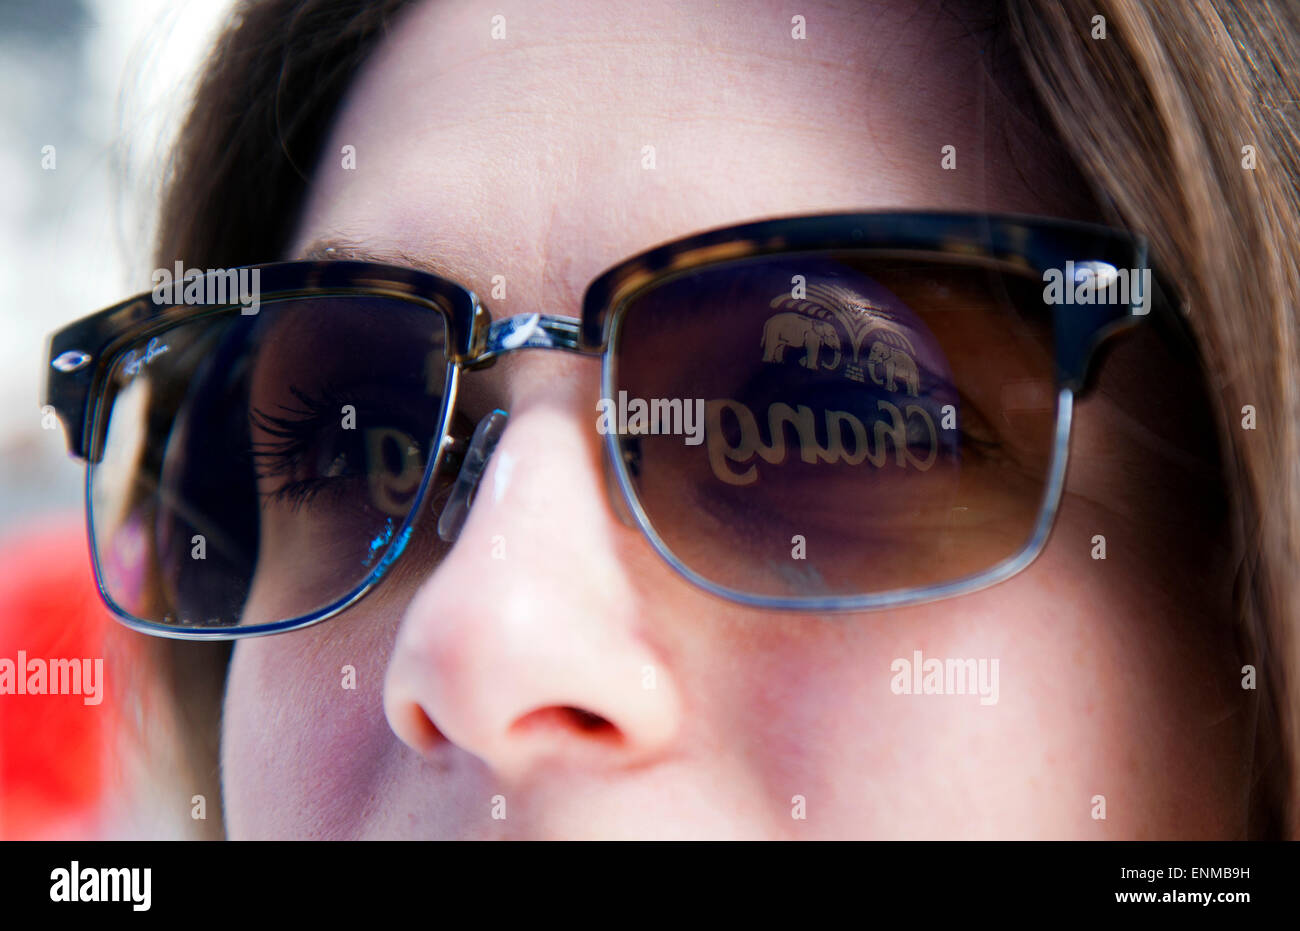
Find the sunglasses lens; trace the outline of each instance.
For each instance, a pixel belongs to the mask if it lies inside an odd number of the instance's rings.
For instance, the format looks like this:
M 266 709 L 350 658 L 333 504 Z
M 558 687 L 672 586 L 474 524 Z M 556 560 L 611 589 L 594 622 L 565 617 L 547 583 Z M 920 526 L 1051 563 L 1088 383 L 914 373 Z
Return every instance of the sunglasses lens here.
M 1019 553 L 1031 539 L 1043 505 L 1054 446 L 1057 403 L 1051 321 L 1038 278 L 944 258 L 840 251 L 738 260 L 679 276 L 642 293 L 624 307 L 613 337 L 612 383 L 618 395 L 602 406 L 600 428 L 616 436 L 633 496 L 659 543 L 687 570 L 732 592 L 771 597 L 860 596 L 951 582 L 989 569 Z
M 259 313 L 220 312 L 180 324 L 131 348 L 111 368 L 106 400 L 110 405 L 101 458 L 91 467 L 90 484 L 94 553 L 101 586 L 117 607 L 138 619 L 193 630 L 256 626 L 304 617 L 331 608 L 386 569 L 407 542 L 407 522 L 419 502 L 439 436 L 447 378 L 446 325 L 436 311 L 394 299 L 344 296 L 264 301 Z

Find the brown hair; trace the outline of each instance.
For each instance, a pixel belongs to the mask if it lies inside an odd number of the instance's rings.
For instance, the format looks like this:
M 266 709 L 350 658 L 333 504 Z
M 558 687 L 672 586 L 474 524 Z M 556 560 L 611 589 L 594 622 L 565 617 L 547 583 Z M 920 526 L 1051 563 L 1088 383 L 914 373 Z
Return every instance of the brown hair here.
M 1110 222 L 1148 235 L 1161 266 L 1180 287 L 1204 363 L 1224 458 L 1238 564 L 1235 598 L 1245 657 L 1258 668 L 1261 693 L 1250 834 L 1300 836 L 1300 596 L 1300 385 L 1296 364 L 1300 349 L 1294 303 L 1300 276 L 1295 250 L 1300 240 L 1300 148 L 1296 132 L 1300 53 L 1300 8 L 1285 3 L 1171 0 L 1155 9 L 1138 0 L 1067 0 L 1052 5 L 1010 0 L 993 30 L 1014 45 L 1014 55 Z M 175 152 L 163 200 L 157 263 L 225 267 L 275 260 L 286 245 L 331 121 L 358 67 L 408 0 L 244 0 L 212 54 Z M 211 645 L 161 642 L 154 648 L 185 703 L 196 781 L 214 780 L 222 672 L 229 650 Z M 1241 429 L 1242 409 L 1253 406 L 1260 429 Z M 1247 146 L 1253 147 L 1254 167 L 1246 167 Z
M 1073 0 L 1056 5 L 1011 4 L 1012 32 L 1037 91 L 1113 220 L 1144 233 L 1185 296 L 1187 318 L 1204 358 L 1225 454 L 1226 487 L 1235 517 L 1238 621 L 1263 687 L 1255 775 L 1260 795 L 1281 794 L 1286 802 L 1276 827 L 1292 838 L 1300 834 L 1300 590 L 1300 343 L 1295 302 L 1300 283 L 1300 140 L 1297 136 L 1297 102 L 1300 98 L 1300 8 L 1288 3 L 1180 1 L 1155 7 L 1136 0 Z M 1243 429 L 1246 407 L 1254 408 L 1258 429 Z M 1096 16 L 1104 17 L 1105 39 L 1092 38 Z
M 167 268 L 177 259 L 207 267 L 234 267 L 272 261 L 281 254 L 304 197 L 319 149 L 356 71 L 407 0 L 241 0 L 210 56 L 173 154 L 164 183 L 156 263 Z M 220 834 L 219 742 L 221 701 L 231 645 L 155 640 L 145 646 L 163 693 L 176 695 L 177 730 L 181 741 L 183 800 L 198 792 L 215 801 L 200 829 L 205 834 Z

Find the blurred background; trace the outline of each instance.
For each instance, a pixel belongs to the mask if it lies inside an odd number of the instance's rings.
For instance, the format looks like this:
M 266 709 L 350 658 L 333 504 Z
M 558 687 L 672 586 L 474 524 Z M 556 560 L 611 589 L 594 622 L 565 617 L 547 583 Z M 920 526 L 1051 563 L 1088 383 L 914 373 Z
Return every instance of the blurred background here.
M 177 806 L 140 805 L 159 756 L 141 750 L 140 733 L 161 741 L 167 723 L 145 713 L 146 703 L 120 700 L 113 692 L 129 675 L 130 637 L 123 639 L 96 599 L 86 547 L 82 504 L 84 465 L 67 457 L 64 432 L 42 417 L 46 339 L 54 329 L 149 287 L 157 196 L 166 160 L 200 65 L 231 9 L 231 0 L 0 0 L 0 391 L 0 663 L 19 653 L 43 658 L 105 656 L 106 698 L 90 707 L 78 696 L 6 695 L 0 680 L 0 837 L 166 837 L 186 834 L 187 820 Z

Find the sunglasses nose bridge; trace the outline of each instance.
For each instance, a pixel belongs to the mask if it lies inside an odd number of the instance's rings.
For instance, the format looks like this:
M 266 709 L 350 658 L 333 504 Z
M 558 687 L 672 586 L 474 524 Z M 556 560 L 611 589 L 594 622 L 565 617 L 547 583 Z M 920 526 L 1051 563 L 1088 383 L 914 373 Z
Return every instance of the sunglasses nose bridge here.
M 555 349 L 596 356 L 601 351 L 585 348 L 581 343 L 579 318 L 538 313 L 533 313 L 492 320 L 483 345 L 483 350 L 462 366 L 466 371 L 490 367 L 501 356 L 520 349 Z M 467 442 L 469 448 L 483 447 L 482 461 L 467 474 L 458 466 L 458 485 L 465 484 L 464 493 L 451 496 L 460 501 L 460 507 L 454 507 L 450 500 L 447 507 L 450 511 L 467 511 L 478 479 L 505 425 L 507 413 L 498 409 L 481 421 L 473 439 Z M 636 529 L 638 524 L 626 500 L 608 451 L 604 449 L 602 455 L 606 494 L 612 511 L 625 526 Z M 465 513 L 458 513 L 448 517 L 446 509 L 439 525 L 440 537 L 449 542 L 454 541 L 464 520 Z
M 466 364 L 471 369 L 489 365 L 504 354 L 521 349 L 555 349 L 586 354 L 591 353 L 580 344 L 580 320 L 572 317 L 539 313 L 533 313 L 502 318 L 491 323 L 482 351 Z

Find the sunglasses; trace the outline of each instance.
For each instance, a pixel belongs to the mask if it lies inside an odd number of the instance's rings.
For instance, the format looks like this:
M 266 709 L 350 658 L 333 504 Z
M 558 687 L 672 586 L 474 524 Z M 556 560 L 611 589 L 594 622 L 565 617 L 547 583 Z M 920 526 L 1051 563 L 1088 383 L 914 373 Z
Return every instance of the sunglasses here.
M 1026 567 L 1045 546 L 1064 485 L 1073 398 L 1085 391 L 1102 341 L 1148 319 L 1181 322 L 1139 236 L 1105 227 L 1048 219 L 979 214 L 855 213 L 776 219 L 715 230 L 650 249 L 605 271 L 586 288 L 580 318 L 534 313 L 497 320 L 474 292 L 446 278 L 409 268 L 359 261 L 289 262 L 155 278 L 155 288 L 57 331 L 51 339 L 47 401 L 64 421 L 72 453 L 86 460 L 88 526 L 97 585 L 111 611 L 134 630 L 181 639 L 231 639 L 293 630 L 333 617 L 382 584 L 395 597 L 414 590 L 455 540 L 509 413 L 457 399 L 463 376 L 520 349 L 552 349 L 600 358 L 602 394 L 586 425 L 604 446 L 608 492 L 617 512 L 685 579 L 714 595 L 752 607 L 813 613 L 878 609 L 958 596 L 1003 581 Z

